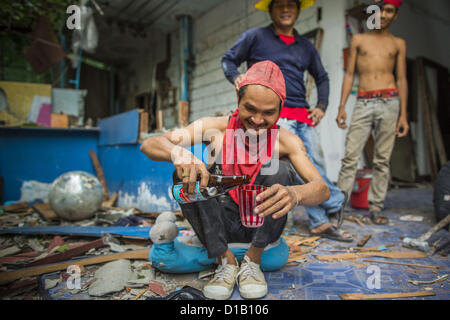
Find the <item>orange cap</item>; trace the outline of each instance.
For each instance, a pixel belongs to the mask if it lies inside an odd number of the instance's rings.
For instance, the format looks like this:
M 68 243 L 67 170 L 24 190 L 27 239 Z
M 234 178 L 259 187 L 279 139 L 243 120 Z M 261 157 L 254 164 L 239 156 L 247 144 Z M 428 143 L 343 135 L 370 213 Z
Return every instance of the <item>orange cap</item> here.
M 280 98 L 283 106 L 286 99 L 286 91 L 285 80 L 283 75 L 279 67 L 271 61 L 267 60 L 255 64 L 246 72 L 240 84 L 239 89 L 246 85 L 256 84 L 264 86 L 269 88 L 273 90 Z

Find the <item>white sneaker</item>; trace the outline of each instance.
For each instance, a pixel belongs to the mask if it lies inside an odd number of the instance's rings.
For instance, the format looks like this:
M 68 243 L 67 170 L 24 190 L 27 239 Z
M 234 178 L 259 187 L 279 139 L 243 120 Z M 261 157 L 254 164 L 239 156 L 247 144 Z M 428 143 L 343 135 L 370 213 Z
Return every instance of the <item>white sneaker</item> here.
M 255 299 L 264 297 L 268 293 L 268 289 L 266 281 L 263 273 L 261 270 L 259 265 L 251 261 L 248 256 L 244 256 L 244 259 L 241 264 L 240 270 L 238 273 L 237 278 L 239 290 L 242 297 L 248 299 Z
M 222 265 L 219 265 L 212 280 L 203 288 L 203 292 L 204 296 L 210 299 L 219 300 L 227 300 L 232 295 L 239 267 L 236 260 L 236 265 L 227 264 L 227 258 L 222 258 Z

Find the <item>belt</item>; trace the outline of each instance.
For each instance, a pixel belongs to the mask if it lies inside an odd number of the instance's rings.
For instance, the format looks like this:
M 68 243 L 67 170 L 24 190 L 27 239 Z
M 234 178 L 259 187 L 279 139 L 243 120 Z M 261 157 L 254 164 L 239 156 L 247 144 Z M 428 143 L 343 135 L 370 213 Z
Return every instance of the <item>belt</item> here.
M 386 89 L 384 90 L 363 91 L 358 92 L 358 99 L 376 99 L 378 98 L 385 99 L 397 97 L 399 96 L 399 92 L 395 89 Z

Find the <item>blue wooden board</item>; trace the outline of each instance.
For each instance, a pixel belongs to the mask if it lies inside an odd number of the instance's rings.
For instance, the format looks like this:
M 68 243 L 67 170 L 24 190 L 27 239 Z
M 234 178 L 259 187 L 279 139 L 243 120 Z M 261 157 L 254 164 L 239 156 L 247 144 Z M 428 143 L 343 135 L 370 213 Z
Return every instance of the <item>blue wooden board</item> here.
M 79 226 L 56 226 L 54 227 L 28 227 L 4 228 L 0 229 L 0 234 L 11 234 L 34 235 L 67 235 L 93 237 L 100 237 L 104 234 L 108 233 L 108 234 L 130 238 L 150 239 L 149 234 L 151 227 L 108 227 L 86 226 L 85 227 Z M 177 228 L 180 230 L 186 229 L 184 227 Z
M 137 143 L 139 139 L 139 112 L 138 109 L 123 113 L 110 117 L 104 119 L 100 121 L 98 125 L 100 130 L 99 146 L 111 145 L 124 144 L 130 144 Z
M 98 153 L 97 147 L 99 135 L 99 129 L 57 129 L 35 128 L 9 128 L 0 126 L 0 175 L 4 180 L 4 188 L 3 201 L 18 201 L 21 197 L 21 188 L 24 182 L 31 181 L 37 181 L 43 183 L 51 183 L 62 174 L 71 171 L 83 171 L 96 175 L 89 154 L 89 150 L 93 150 Z

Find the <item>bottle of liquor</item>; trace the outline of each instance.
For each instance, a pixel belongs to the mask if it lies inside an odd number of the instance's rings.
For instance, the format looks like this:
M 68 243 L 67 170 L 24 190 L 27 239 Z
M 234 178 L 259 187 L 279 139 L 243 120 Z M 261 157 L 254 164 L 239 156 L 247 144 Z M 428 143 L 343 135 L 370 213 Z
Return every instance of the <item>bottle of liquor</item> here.
M 184 191 L 183 184 L 181 183 L 174 185 L 172 189 L 172 193 L 174 198 L 178 203 L 183 204 L 207 200 L 214 197 L 224 194 L 229 191 L 242 185 L 250 184 L 250 176 L 246 175 L 227 176 L 223 175 L 210 175 L 208 186 L 205 188 L 200 188 L 200 182 L 198 181 L 196 182 L 195 191 L 195 195 L 189 195 Z

